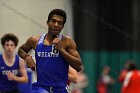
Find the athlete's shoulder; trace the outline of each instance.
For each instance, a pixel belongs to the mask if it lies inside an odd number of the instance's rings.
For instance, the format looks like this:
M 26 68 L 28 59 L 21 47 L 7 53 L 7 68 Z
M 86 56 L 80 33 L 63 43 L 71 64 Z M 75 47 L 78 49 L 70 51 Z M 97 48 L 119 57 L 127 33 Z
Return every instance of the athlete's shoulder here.
M 72 44 L 72 43 L 75 44 L 75 42 L 73 38 L 69 36 L 65 36 L 65 37 L 67 41 L 68 42 Z
M 24 59 L 22 59 L 19 55 L 19 61 L 24 61 Z
M 25 64 L 25 60 L 20 57 L 19 58 L 19 63 L 21 64 Z
M 41 35 L 35 35 L 37 36 L 32 36 L 27 39 L 26 43 L 21 46 L 22 48 L 23 46 L 26 47 L 24 46 L 29 47 L 35 49 L 36 46 L 39 40 L 40 36 Z
M 64 36 L 63 34 L 62 38 L 62 42 L 63 41 L 66 43 L 74 42 L 75 41 L 71 38 L 73 37 L 68 36 Z
M 28 38 L 26 43 L 29 45 L 31 45 L 35 44 L 39 41 L 40 35 L 35 35 L 37 36 L 32 36 Z
M 38 41 L 41 36 L 42 35 L 34 35 L 36 36 L 32 36 L 27 39 L 30 41 Z
M 64 36 L 63 34 L 63 39 L 70 41 L 73 40 L 72 37 L 68 36 Z
M 64 36 L 64 41 L 68 48 L 71 48 L 76 49 L 76 44 L 73 38 L 69 36 Z

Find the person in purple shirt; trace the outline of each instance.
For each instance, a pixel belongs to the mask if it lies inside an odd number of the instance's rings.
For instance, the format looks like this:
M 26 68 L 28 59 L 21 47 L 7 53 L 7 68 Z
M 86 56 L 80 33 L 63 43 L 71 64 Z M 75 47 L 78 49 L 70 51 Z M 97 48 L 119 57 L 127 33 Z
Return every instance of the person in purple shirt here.
M 18 39 L 15 35 L 11 33 L 9 33 L 5 34 L 1 39 L 1 43 L 3 48 L 3 50 L 2 54 L 0 54 L 0 93 L 19 93 L 18 86 L 18 82 L 23 83 L 27 83 L 28 81 L 27 73 L 26 71 L 25 64 L 24 60 L 23 60 L 17 55 L 15 51 L 16 47 L 18 44 Z

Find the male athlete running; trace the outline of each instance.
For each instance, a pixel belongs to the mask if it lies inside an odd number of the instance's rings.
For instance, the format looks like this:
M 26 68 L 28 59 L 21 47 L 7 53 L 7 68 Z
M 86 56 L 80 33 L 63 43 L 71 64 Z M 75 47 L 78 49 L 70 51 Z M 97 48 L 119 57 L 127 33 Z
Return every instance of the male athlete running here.
M 73 39 L 68 36 L 61 35 L 60 33 L 63 28 L 66 21 L 66 12 L 61 9 L 53 9 L 49 14 L 47 22 L 48 29 L 48 33 L 40 36 L 33 36 L 31 37 L 19 48 L 18 53 L 20 56 L 22 58 L 26 60 L 28 66 L 32 69 L 36 68 L 35 67 L 35 63 L 30 55 L 28 55 L 28 52 L 32 49 L 36 50 L 35 51 L 36 62 L 37 78 L 37 82 L 33 84 L 32 88 L 32 92 L 35 93 L 67 93 L 66 86 L 67 86 L 68 74 L 69 65 L 76 70 L 79 71 L 82 69 L 82 65 L 80 56 L 77 50 L 76 49 L 76 45 Z

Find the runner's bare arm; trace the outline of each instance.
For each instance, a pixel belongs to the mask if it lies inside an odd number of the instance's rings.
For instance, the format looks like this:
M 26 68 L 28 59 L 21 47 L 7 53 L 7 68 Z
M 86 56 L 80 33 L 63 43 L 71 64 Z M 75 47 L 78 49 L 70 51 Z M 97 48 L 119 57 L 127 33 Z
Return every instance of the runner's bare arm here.
M 32 49 L 33 49 L 35 41 L 33 37 L 31 37 L 25 42 L 27 43 L 25 43 L 21 46 L 19 47 L 18 52 L 19 56 L 24 59 L 26 59 L 27 55 L 28 57 L 28 52 Z
M 22 76 L 20 77 L 15 77 L 15 81 L 23 83 L 27 83 L 28 81 L 27 70 L 26 72 L 25 64 L 24 60 L 21 59 L 19 64 L 20 70 Z
M 80 56 L 76 48 L 76 44 L 74 40 L 73 39 L 69 37 L 65 37 L 66 39 L 65 43 L 67 47 L 65 48 L 67 49 L 64 49 L 63 44 L 60 42 L 56 43 L 56 46 L 57 48 L 65 59 L 66 61 L 67 59 L 67 61 L 71 67 L 78 71 L 78 72 L 82 70 L 82 64 Z
M 35 49 L 37 42 L 37 40 L 38 38 L 34 36 L 35 37 L 31 37 L 26 41 L 27 42 L 23 44 L 18 50 L 18 54 L 22 59 L 26 60 L 27 66 L 31 68 L 34 67 L 35 67 L 35 63 L 32 57 L 32 55 L 31 57 L 28 53 L 31 49 Z
M 70 66 L 69 67 L 68 78 L 71 82 L 76 83 L 77 83 L 77 71 Z
M 28 82 L 28 78 L 25 66 L 25 64 L 24 60 L 20 59 L 19 65 L 20 69 L 21 77 L 17 76 L 16 77 L 13 73 L 9 72 L 7 75 L 8 80 L 12 80 L 22 83 L 27 83 Z

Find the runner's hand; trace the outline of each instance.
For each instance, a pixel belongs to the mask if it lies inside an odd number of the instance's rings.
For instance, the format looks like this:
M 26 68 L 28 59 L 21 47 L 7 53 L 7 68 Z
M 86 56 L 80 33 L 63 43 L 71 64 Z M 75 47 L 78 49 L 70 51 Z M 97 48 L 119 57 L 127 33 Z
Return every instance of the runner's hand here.
M 25 60 L 28 68 L 30 68 L 34 71 L 35 71 L 35 67 L 36 65 L 32 57 L 33 56 L 28 55 Z
M 14 80 L 14 76 L 15 77 L 13 73 L 9 72 L 5 75 L 7 75 L 8 80 Z

